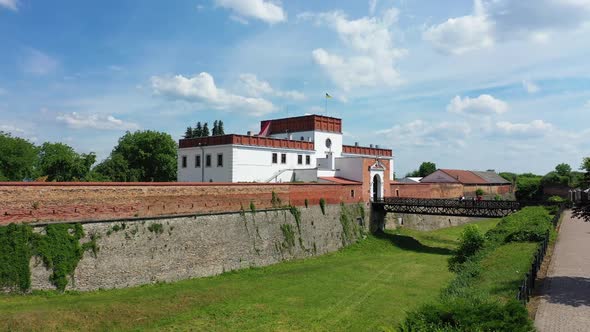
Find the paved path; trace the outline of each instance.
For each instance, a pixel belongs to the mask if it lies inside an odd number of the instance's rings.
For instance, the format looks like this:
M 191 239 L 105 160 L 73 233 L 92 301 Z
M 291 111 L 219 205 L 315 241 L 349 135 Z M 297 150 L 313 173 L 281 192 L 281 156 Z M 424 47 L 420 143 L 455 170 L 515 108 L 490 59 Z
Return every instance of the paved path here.
M 571 211 L 566 211 L 563 220 L 553 256 L 547 275 L 544 289 L 535 319 L 535 325 L 540 332 L 559 331 L 590 331 L 590 222 L 585 222 L 571 217 Z

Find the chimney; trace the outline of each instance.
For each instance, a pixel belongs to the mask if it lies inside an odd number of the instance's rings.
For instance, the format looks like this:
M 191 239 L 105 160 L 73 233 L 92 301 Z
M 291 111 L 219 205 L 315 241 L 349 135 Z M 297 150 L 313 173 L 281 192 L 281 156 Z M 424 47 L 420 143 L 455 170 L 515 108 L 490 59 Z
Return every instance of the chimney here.
M 369 147 L 372 148 L 373 148 L 373 144 L 370 144 Z
M 358 141 L 357 143 L 356 141 L 354 144 L 355 147 L 358 147 L 359 145 Z

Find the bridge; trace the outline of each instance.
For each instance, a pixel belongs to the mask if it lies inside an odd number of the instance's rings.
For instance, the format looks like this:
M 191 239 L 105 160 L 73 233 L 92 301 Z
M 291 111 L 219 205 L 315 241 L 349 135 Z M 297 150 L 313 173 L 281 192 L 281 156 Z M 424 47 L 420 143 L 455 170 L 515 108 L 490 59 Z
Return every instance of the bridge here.
M 489 218 L 503 217 L 520 209 L 520 203 L 513 201 L 483 200 L 479 201 L 451 199 L 431 199 L 409 198 L 387 197 L 381 200 L 373 202 L 373 209 L 381 210 L 384 212 L 389 212 L 415 214 L 438 215 L 477 217 L 491 217 Z

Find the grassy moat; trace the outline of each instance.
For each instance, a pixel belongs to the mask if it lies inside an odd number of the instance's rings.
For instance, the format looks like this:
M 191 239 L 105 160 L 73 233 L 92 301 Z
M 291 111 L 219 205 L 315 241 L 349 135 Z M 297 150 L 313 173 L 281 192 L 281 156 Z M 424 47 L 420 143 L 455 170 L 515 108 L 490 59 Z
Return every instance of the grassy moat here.
M 460 226 L 429 232 L 402 230 L 388 233 L 379 237 L 372 236 L 341 251 L 316 258 L 282 263 L 267 267 L 237 271 L 214 277 L 125 289 L 80 293 L 59 294 L 50 292 L 41 292 L 30 295 L 0 295 L 0 331 L 38 330 L 43 331 L 163 330 L 182 331 L 186 330 L 219 331 L 253 330 L 260 331 L 335 331 L 339 330 L 368 331 L 393 328 L 405 318 L 406 312 L 437 298 L 441 289 L 446 286 L 453 276 L 447 269 L 447 259 L 457 244 L 457 238 L 464 227 Z M 499 219 L 475 222 L 483 232 L 495 226 Z

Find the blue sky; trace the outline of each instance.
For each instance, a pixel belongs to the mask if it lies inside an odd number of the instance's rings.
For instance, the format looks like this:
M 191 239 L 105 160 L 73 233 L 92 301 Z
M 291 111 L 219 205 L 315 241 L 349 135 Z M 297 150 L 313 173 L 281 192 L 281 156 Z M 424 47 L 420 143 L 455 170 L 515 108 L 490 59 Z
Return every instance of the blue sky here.
M 330 92 L 328 115 L 342 117 L 346 143 L 377 144 L 394 149 L 397 175 L 403 175 L 425 161 L 436 161 L 437 167 L 545 173 L 562 161 L 577 167 L 584 156 L 590 156 L 590 42 L 590 0 L 553 0 L 405 1 L 401 0 L 329 1 L 212 0 L 160 1 L 104 1 L 98 2 L 64 1 L 0 0 L 0 130 L 37 142 L 62 141 L 82 152 L 96 151 L 100 160 L 106 156 L 126 130 L 151 129 L 168 132 L 176 139 L 195 121 L 224 120 L 226 132 L 244 133 L 257 130 L 259 120 L 310 113 L 324 114 L 324 92 Z

